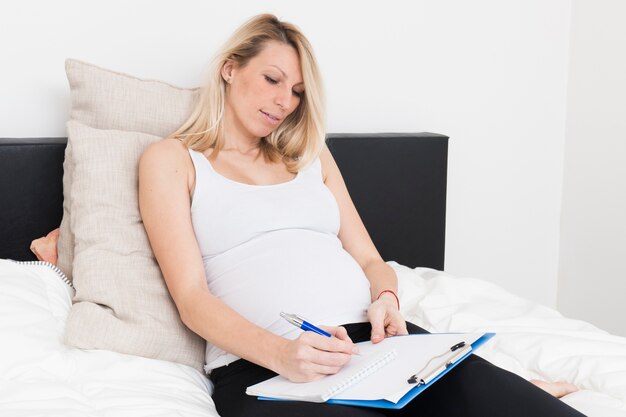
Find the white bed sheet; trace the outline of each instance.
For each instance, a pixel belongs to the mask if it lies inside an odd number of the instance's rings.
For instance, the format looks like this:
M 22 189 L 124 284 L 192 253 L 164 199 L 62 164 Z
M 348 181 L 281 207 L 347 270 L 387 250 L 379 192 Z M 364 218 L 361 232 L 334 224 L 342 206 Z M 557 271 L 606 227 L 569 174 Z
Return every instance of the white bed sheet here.
M 40 416 L 59 417 L 186 416 L 218 416 L 210 396 L 210 384 L 201 372 L 184 365 L 99 350 L 85 351 L 65 346 L 61 341 L 65 320 L 71 304 L 71 290 L 49 267 L 17 264 L 0 259 L 0 365 L 0 417 Z
M 575 384 L 581 390 L 567 396 L 562 400 L 589 416 L 607 417 L 626 416 L 626 338 L 612 335 L 586 322 L 566 318 L 556 311 L 516 296 L 496 285 L 482 280 L 456 277 L 442 272 L 423 268 L 411 269 L 391 262 L 398 276 L 405 318 L 432 332 L 471 332 L 492 331 L 498 334 L 478 351 L 478 355 L 501 367 L 528 379 L 537 378 L 552 381 L 564 380 Z
M 61 341 L 65 319 L 70 307 L 71 289 L 47 266 L 21 265 L 0 259 L 0 416 L 51 416 L 217 416 L 210 394 L 210 384 L 200 372 L 184 365 L 97 350 L 87 351 L 66 347 Z M 584 322 L 566 319 L 554 311 L 519 298 L 494 285 L 480 280 L 454 277 L 437 271 L 419 268 L 415 270 L 390 262 L 398 274 L 403 310 L 408 320 L 432 331 L 495 331 L 499 334 L 481 349 L 480 355 L 503 367 L 528 378 L 535 377 L 551 380 L 566 379 L 584 389 L 563 400 L 589 416 L 626 416 L 626 339 L 610 335 Z

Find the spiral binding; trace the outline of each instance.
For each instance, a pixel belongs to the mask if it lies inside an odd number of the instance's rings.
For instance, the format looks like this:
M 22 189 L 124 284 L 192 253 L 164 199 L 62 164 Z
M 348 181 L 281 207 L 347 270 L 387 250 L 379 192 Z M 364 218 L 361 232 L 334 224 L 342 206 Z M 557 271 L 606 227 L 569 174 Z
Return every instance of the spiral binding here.
M 322 397 L 324 401 L 326 401 L 344 391 L 385 366 L 398 357 L 397 351 L 394 349 L 384 355 L 379 359 L 338 383 L 330 387 L 326 393 Z
M 59 267 L 49 262 L 43 261 L 21 261 L 11 260 L 17 264 L 26 265 L 45 266 L 53 270 L 62 281 L 67 285 L 72 288 L 74 288 L 71 282 Z

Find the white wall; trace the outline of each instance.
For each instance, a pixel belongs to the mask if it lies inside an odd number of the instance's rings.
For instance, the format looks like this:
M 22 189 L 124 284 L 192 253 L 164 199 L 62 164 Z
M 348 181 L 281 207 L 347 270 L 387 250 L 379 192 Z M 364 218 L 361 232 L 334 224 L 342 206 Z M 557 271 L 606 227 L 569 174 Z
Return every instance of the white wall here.
M 626 336 L 626 264 L 624 260 L 626 251 L 626 5 L 622 0 L 577 1 L 572 6 L 571 51 L 565 156 L 565 178 L 563 188 L 563 204 L 560 253 L 561 255 L 558 306 L 566 314 L 589 321 L 608 330 Z
M 328 88 L 328 130 L 332 132 L 431 131 L 451 135 L 447 247 L 447 269 L 453 273 L 490 279 L 519 294 L 550 305 L 556 304 L 560 200 L 562 181 L 569 19 L 569 1 L 425 1 L 390 2 L 370 1 L 301 2 L 283 1 L 263 2 L 151 1 L 68 1 L 25 0 L 0 3 L 0 136 L 63 136 L 68 104 L 68 90 L 63 71 L 63 59 L 71 56 L 139 76 L 162 79 L 183 86 L 195 86 L 212 52 L 240 22 L 258 12 L 269 11 L 298 24 L 308 35 L 316 49 Z

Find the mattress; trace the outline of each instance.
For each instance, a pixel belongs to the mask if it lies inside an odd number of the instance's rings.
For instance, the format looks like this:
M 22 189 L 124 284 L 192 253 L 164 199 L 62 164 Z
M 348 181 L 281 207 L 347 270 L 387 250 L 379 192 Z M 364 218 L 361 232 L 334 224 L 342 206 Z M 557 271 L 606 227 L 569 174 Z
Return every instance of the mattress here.
M 0 412 L 1 416 L 218 416 L 211 398 L 211 384 L 201 372 L 184 365 L 101 350 L 82 350 L 66 346 L 62 342 L 65 319 L 69 311 L 73 290 L 49 264 L 24 264 L 0 259 Z M 626 339 L 609 334 L 585 322 L 565 318 L 555 311 L 516 296 L 495 285 L 478 279 L 459 277 L 426 268 L 412 269 L 389 261 L 398 275 L 403 312 L 408 320 L 433 332 L 466 332 L 495 331 L 498 335 L 482 348 L 479 355 L 523 377 L 570 381 L 581 389 L 565 397 L 564 401 L 589 416 L 626 416 Z

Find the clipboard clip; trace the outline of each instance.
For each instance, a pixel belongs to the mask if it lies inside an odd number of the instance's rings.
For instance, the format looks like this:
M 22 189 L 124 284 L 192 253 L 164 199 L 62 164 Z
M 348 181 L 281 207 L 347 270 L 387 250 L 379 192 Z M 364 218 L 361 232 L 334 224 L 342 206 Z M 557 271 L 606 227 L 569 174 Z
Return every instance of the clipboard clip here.
M 407 379 L 407 383 L 412 384 L 417 384 L 417 386 L 426 385 L 442 372 L 456 362 L 466 354 L 472 350 L 471 345 L 467 345 L 465 341 L 461 341 L 439 355 L 433 357 L 428 361 L 424 367 Z M 426 373 L 426 371 L 430 366 L 432 362 L 446 356 L 447 356 L 443 361 L 430 372 Z

